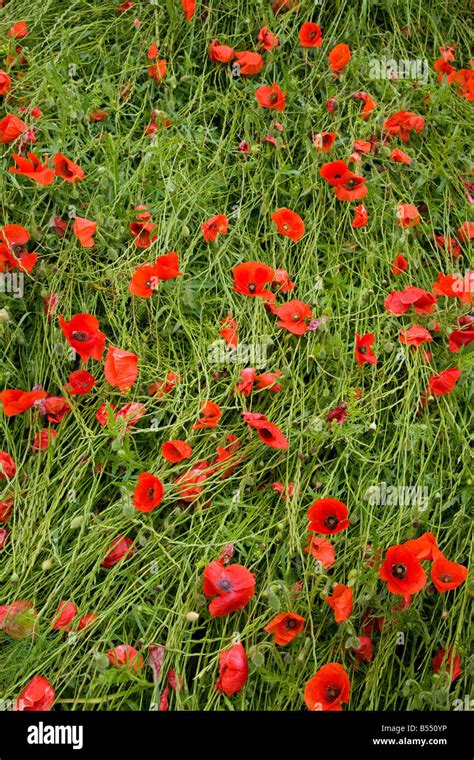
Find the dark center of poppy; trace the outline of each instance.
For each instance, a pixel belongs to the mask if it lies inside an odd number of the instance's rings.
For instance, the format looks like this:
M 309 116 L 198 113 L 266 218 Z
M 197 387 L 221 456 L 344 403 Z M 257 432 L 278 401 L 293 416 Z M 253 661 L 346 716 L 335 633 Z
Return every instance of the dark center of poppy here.
M 340 687 L 331 685 L 332 686 L 329 686 L 325 689 L 324 696 L 327 702 L 331 703 L 335 701 L 338 697 L 340 695 L 341 691 Z
M 336 528 L 338 524 L 339 520 L 338 519 L 335 515 L 328 515 L 324 521 L 324 525 L 328 528 L 332 530 Z
M 20 255 L 26 252 L 26 249 L 24 245 L 16 243 L 15 243 L 11 245 L 13 253 L 17 256 Z
M 394 565 L 393 564 L 391 572 L 393 577 L 401 580 L 405 579 L 405 578 L 407 574 L 407 566 L 401 563 L 398 563 Z
M 317 36 L 317 31 L 315 30 L 311 30 L 309 34 L 309 39 L 312 40 Z
M 269 97 L 269 102 L 272 104 L 276 103 L 278 100 L 278 96 L 276 93 L 272 93 Z
M 260 436 L 266 440 L 273 440 L 273 434 L 269 430 L 265 428 L 261 428 L 260 431 Z
M 333 179 L 335 179 L 337 180 L 342 178 L 342 173 L 338 172 L 333 174 Z
M 301 318 L 299 313 L 294 313 L 292 317 L 292 319 L 295 323 L 296 322 L 300 321 Z
M 290 619 L 286 620 L 286 628 L 291 630 L 296 628 L 297 626 L 297 621 L 293 619 Z
M 440 576 L 440 580 L 444 583 L 448 583 L 452 582 L 453 579 L 452 578 L 449 574 L 445 573 L 444 573 Z
M 153 498 L 154 494 L 154 488 L 152 487 L 151 486 L 148 490 L 148 498 L 151 499 Z
M 231 590 L 232 586 L 230 581 L 227 579 L 222 579 L 218 582 L 217 586 L 220 590 L 227 591 Z
M 353 190 L 356 185 L 356 183 L 355 179 L 350 179 L 345 183 L 344 187 L 349 190 Z
M 363 355 L 367 353 L 367 347 L 365 346 L 360 346 L 358 349 L 359 353 L 363 354 Z
M 256 290 L 256 285 L 254 282 L 250 282 L 252 283 L 249 283 L 248 288 L 249 292 L 254 293 Z
M 79 342 L 87 342 L 89 339 L 89 335 L 87 332 L 83 331 L 73 331 L 71 335 L 72 339 L 73 339 Z

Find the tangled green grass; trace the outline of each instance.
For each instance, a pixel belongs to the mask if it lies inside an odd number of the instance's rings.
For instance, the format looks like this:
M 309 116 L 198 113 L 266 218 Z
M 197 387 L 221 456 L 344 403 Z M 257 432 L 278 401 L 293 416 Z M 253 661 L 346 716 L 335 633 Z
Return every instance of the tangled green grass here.
M 469 564 L 472 461 L 469 445 L 472 351 L 449 354 L 444 337 L 465 308 L 451 299 L 439 299 L 436 313 L 422 324 L 440 324 L 431 359 L 398 341 L 399 328 L 411 325 L 410 316 L 397 319 L 382 308 L 389 291 L 410 284 L 431 290 L 438 273 L 468 268 L 465 252 L 461 265 L 433 241 L 433 230 L 448 236 L 469 218 L 462 178 L 470 175 L 471 105 L 446 84 L 438 85 L 432 67 L 440 46 L 456 42 L 459 61 L 469 62 L 469 2 L 411 0 L 300 1 L 298 11 L 274 17 L 268 0 L 209 0 L 187 25 L 179 1 L 141 2 L 121 15 L 112 1 L 16 0 L 1 10 L 2 60 L 16 44 L 4 34 L 14 21 L 27 20 L 30 33 L 23 42 L 28 62 L 14 80 L 6 113 L 28 103 L 43 110 L 34 152 L 51 155 L 59 150 L 83 167 L 87 178 L 73 187 L 63 182 L 44 189 L 8 173 L 12 146 L 3 145 L 0 166 L 3 223 L 18 223 L 30 230 L 39 258 L 20 300 L 2 294 L 0 388 L 32 388 L 35 383 L 59 396 L 74 365 L 56 319 L 45 319 L 42 296 L 59 293 L 59 314 L 94 313 L 111 342 L 140 356 L 140 378 L 126 397 L 108 386 L 97 363 L 89 367 L 99 382 L 90 395 L 71 398 L 72 412 L 58 425 L 55 446 L 34 455 L 30 449 L 40 423 L 34 411 L 9 419 L 0 414 L 1 446 L 17 461 L 17 476 L 3 490 L 16 498 L 8 542 L 0 554 L 0 604 L 28 598 L 39 611 L 37 637 L 16 641 L 0 630 L 0 697 L 12 700 L 36 672 L 46 676 L 56 690 L 58 707 L 68 710 L 147 710 L 158 702 L 170 667 L 183 677 L 184 688 L 170 697 L 171 710 L 301 710 L 305 682 L 327 661 L 343 662 L 351 677 L 351 710 L 451 709 L 453 700 L 468 694 L 474 666 L 469 650 L 469 583 L 443 595 L 424 590 L 405 612 L 393 611 L 394 599 L 362 556 L 367 544 L 383 555 L 388 547 L 432 530 L 449 559 Z M 426 127 L 406 149 L 414 159 L 409 168 L 376 156 L 364 156 L 369 225 L 354 231 L 352 205 L 337 202 L 318 173 L 322 161 L 348 157 L 354 141 L 380 132 L 383 120 L 401 108 L 425 115 Z M 300 338 L 280 330 L 259 301 L 234 293 L 231 268 L 242 261 L 259 261 L 288 270 L 298 294 L 326 324 Z M 282 393 L 257 392 L 247 399 L 233 392 L 243 365 L 214 366 L 209 360 L 209 346 L 218 339 L 220 323 L 229 310 L 238 321 L 240 341 L 267 345 L 267 369 L 285 375 Z M 210 458 L 229 432 L 240 437 L 242 462 L 228 479 L 211 476 L 199 501 L 184 508 L 172 483 L 189 465 L 170 465 L 161 458 L 160 445 L 171 437 L 189 440 L 195 461 Z M 159 228 L 155 255 L 178 250 L 183 277 L 164 284 L 152 300 L 133 299 L 127 286 L 136 267 L 153 257 L 136 248 L 128 229 L 136 204 L 146 204 Z M 229 542 L 235 544 L 235 560 L 256 574 L 256 595 L 245 610 L 212 620 L 202 590 L 202 571 Z M 334 537 L 337 564 L 326 573 L 317 573 L 314 559 L 306 553 L 308 506 L 320 495 L 338 497 L 349 506 L 351 528 Z M 238 50 L 256 50 L 256 35 L 264 24 L 277 34 L 281 45 L 265 57 L 265 68 L 255 77 L 231 78 L 228 67 L 210 62 L 207 48 L 214 37 Z M 166 646 L 165 666 L 155 686 L 148 668 L 137 674 L 106 667 L 104 653 L 121 642 L 136 646 L 145 656 L 150 643 Z M 245 689 L 230 699 L 215 691 L 219 652 L 239 636 L 249 656 L 250 672 Z M 370 60 L 382 57 L 428 60 L 429 82 L 369 78 Z M 126 434 L 118 427 L 100 428 L 94 416 L 102 401 L 122 404 L 128 399 L 146 404 L 148 414 Z M 380 483 L 428 488 L 428 506 L 370 506 L 366 490 Z M 139 472 L 152 471 L 166 484 L 166 499 L 147 516 L 134 511 L 130 498 Z M 243 409 L 265 413 L 288 437 L 289 452 L 269 450 L 241 422 Z M 72 235 L 60 239 L 48 223 L 54 213 L 64 218 L 75 213 L 98 222 L 94 249 L 83 249 Z M 279 610 L 303 614 L 308 629 L 283 650 L 262 629 Z M 61 599 L 72 599 L 83 613 L 94 611 L 98 619 L 84 631 L 53 632 L 49 625 Z M 351 646 L 367 611 L 387 622 L 375 637 L 373 662 L 357 665 Z M 419 400 L 432 373 L 452 366 L 463 372 L 454 392 L 420 409 Z M 269 215 L 282 206 L 296 210 L 305 220 L 306 234 L 297 245 L 278 235 Z M 275 113 L 256 107 L 255 87 L 275 80 L 287 95 L 287 109 L 277 116 L 285 132 L 274 130 Z M 325 600 L 334 581 L 351 583 L 355 611 L 338 627 Z M 435 652 L 453 646 L 461 656 L 463 673 L 451 686 L 431 668 Z M 138 549 L 132 558 L 107 570 L 99 565 L 116 534 L 130 535 Z M 379 365 L 358 367 L 354 360 L 354 333 L 374 332 Z M 201 401 L 210 397 L 225 411 L 217 430 L 192 431 Z M 200 223 L 217 212 L 229 215 L 229 233 L 211 246 L 203 241 Z M 394 215 L 399 202 L 426 205 L 417 231 L 401 230 Z M 340 41 L 351 47 L 352 60 L 339 80 L 329 75 L 327 52 Z M 306 51 L 298 45 L 298 29 L 303 21 L 316 20 L 324 29 L 323 47 Z M 148 77 L 146 51 L 157 40 L 169 72 L 161 84 Z M 162 402 L 150 397 L 146 389 L 170 371 L 180 374 L 183 381 Z M 308 134 L 325 130 L 336 132 L 339 138 L 328 159 L 315 151 Z M 165 112 L 172 123 L 152 140 L 143 134 L 153 108 Z M 378 106 L 366 123 L 352 93 L 367 90 Z M 326 414 L 344 400 L 349 416 L 343 425 L 325 423 Z M 398 252 L 406 255 L 410 267 L 400 280 L 391 276 L 391 263 Z M 293 496 L 284 501 L 270 487 L 274 481 L 295 484 Z M 92 124 L 87 115 L 102 107 L 108 119 Z M 242 139 L 253 147 L 248 158 L 236 152 Z M 326 113 L 327 98 L 336 97 L 338 111 Z M 277 137 L 278 148 L 261 140 L 267 133 Z M 289 589 L 301 579 L 302 591 L 296 598 Z

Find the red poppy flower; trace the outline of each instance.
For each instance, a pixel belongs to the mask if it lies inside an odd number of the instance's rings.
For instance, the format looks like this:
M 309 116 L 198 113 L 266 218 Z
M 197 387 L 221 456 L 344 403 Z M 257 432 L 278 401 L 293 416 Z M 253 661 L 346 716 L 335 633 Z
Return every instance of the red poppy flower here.
M 341 703 L 348 703 L 350 696 L 350 683 L 348 675 L 343 666 L 338 663 L 328 663 L 320 668 L 312 678 L 307 682 L 304 692 L 304 700 L 309 711 L 342 711 Z
M 0 143 L 9 143 L 14 141 L 20 137 L 28 128 L 24 122 L 16 116 L 8 113 L 4 118 L 0 120 Z
M 138 356 L 134 353 L 113 346 L 109 346 L 104 366 L 104 374 L 107 381 L 113 386 L 118 387 L 121 391 L 125 391 L 131 388 L 135 382 L 138 376 Z
M 452 71 L 447 77 L 447 81 L 449 85 L 454 84 L 460 96 L 465 98 L 469 101 L 474 101 L 474 71 L 471 69 L 460 69 Z
M 278 85 L 275 82 L 271 85 L 264 85 L 258 88 L 255 93 L 256 98 L 260 107 L 271 109 L 281 112 L 285 109 L 286 94 L 284 94 Z
M 52 429 L 44 429 L 39 431 L 35 437 L 32 444 L 32 451 L 43 451 L 48 449 L 51 444 L 57 436 L 57 432 Z
M 451 674 L 451 683 L 455 681 L 462 673 L 463 671 L 461 667 L 461 659 L 459 654 L 455 652 L 453 647 L 450 647 L 448 654 L 445 649 L 440 649 L 432 660 L 433 672 L 436 674 L 442 670 Z
M 279 41 L 277 37 L 265 26 L 261 28 L 257 37 L 258 40 L 266 51 L 269 51 L 279 45 Z
M 448 335 L 449 349 L 452 352 L 458 352 L 462 345 L 469 345 L 474 339 L 474 317 L 469 315 L 461 316 L 457 321 L 458 325 L 460 325 L 460 329 L 455 330 Z
M 0 95 L 2 96 L 6 94 L 10 91 L 11 87 L 11 79 L 8 74 L 4 71 L 0 69 Z
M 141 249 L 145 249 L 158 239 L 158 235 L 153 233 L 156 228 L 157 230 L 157 225 L 149 221 L 151 215 L 147 213 L 142 213 L 144 214 L 137 215 L 137 219 L 130 224 L 130 230 L 134 237 L 134 241 L 136 246 Z M 142 207 L 137 207 L 137 211 Z
M 373 652 L 373 645 L 371 639 L 367 636 L 358 636 L 358 646 L 351 647 L 353 652 L 354 652 L 357 659 L 368 663 L 372 660 Z
M 208 461 L 202 461 L 193 466 L 191 470 L 180 475 L 174 482 L 178 490 L 180 498 L 183 502 L 191 503 L 200 496 L 203 490 L 203 483 L 210 474 Z
M 205 242 L 210 242 L 214 241 L 219 233 L 225 235 L 228 229 L 228 219 L 226 215 L 222 214 L 218 214 L 210 218 L 202 224 L 202 231 Z
M 25 21 L 21 21 L 15 23 L 7 32 L 7 37 L 11 38 L 20 39 L 24 38 L 28 33 L 27 23 Z
M 245 422 L 252 428 L 256 429 L 259 436 L 263 443 L 272 448 L 285 450 L 288 449 L 288 442 L 287 440 L 277 425 L 271 422 L 262 414 L 246 412 L 243 412 L 242 415 Z
M 367 210 L 364 205 L 360 204 L 354 208 L 354 219 L 352 223 L 352 228 L 360 228 L 366 226 L 369 218 Z
M 417 133 L 421 132 L 424 127 L 424 118 L 412 112 L 401 110 L 385 120 L 384 129 L 391 138 L 399 136 L 402 141 L 406 143 L 410 141 L 410 132 L 414 130 Z
M 331 71 L 338 74 L 348 64 L 351 57 L 351 51 L 347 44 L 343 43 L 340 43 L 333 48 L 328 55 Z
M 312 22 L 306 22 L 300 27 L 299 34 L 299 41 L 301 46 L 306 47 L 321 47 L 323 40 L 321 27 Z
M 108 658 L 112 666 L 130 669 L 136 672 L 138 672 L 144 668 L 144 659 L 134 647 L 125 644 L 121 644 L 108 651 Z
M 353 606 L 353 596 L 352 589 L 341 583 L 335 583 L 333 590 L 333 595 L 326 597 L 325 601 L 330 605 L 334 612 L 335 620 L 336 624 L 340 624 L 350 617 Z
M 271 283 L 274 277 L 274 271 L 271 267 L 259 262 L 246 262 L 238 265 L 231 270 L 234 278 L 234 291 L 248 296 L 261 297 L 268 302 L 274 300 L 275 296 L 271 291 L 264 289 L 264 286 Z
M 71 184 L 75 183 L 81 180 L 85 177 L 85 173 L 81 167 L 69 159 L 58 151 L 53 157 L 53 161 L 55 169 L 56 176 L 59 176 Z
M 255 376 L 256 388 L 258 389 L 256 390 L 267 389 L 272 392 L 276 393 L 282 391 L 282 386 L 276 380 L 281 377 L 282 371 L 278 370 L 275 372 L 266 372 Z
M 4 414 L 7 416 L 14 416 L 22 413 L 31 408 L 37 400 L 45 398 L 47 395 L 46 391 L 38 390 L 27 392 L 19 390 L 6 390 L 0 393 L 0 401 L 2 405 Z
M 412 594 L 417 592 L 424 588 L 427 579 L 426 574 L 419 560 L 414 553 L 402 545 L 396 545 L 389 548 L 387 551 L 385 560 L 380 570 L 380 578 L 387 583 L 388 592 L 401 595 Z
M 62 600 L 60 603 L 55 616 L 51 624 L 52 630 L 62 630 L 71 631 L 71 624 L 78 611 L 76 606 L 73 602 Z
M 348 510 L 345 504 L 334 498 L 321 498 L 314 501 L 310 507 L 307 514 L 310 523 L 308 529 L 317 533 L 325 535 L 332 535 L 344 530 L 349 526 Z
M 346 162 L 341 160 L 330 162 L 321 166 L 320 170 L 320 174 L 332 187 L 338 187 L 342 185 L 349 170 Z
M 390 155 L 391 160 L 401 164 L 408 165 L 408 167 L 411 163 L 411 157 L 409 156 L 400 149 L 396 148 L 397 149 L 393 149 Z
M 76 216 L 73 228 L 73 232 L 79 240 L 82 247 L 89 248 L 93 247 L 95 242 L 93 238 L 97 228 L 97 223 L 87 219 Z
M 391 271 L 393 275 L 398 275 L 405 271 L 408 267 L 408 263 L 406 259 L 403 255 L 399 254 L 394 260 L 392 264 Z
M 429 315 L 435 307 L 437 300 L 436 296 L 420 288 L 409 286 L 402 291 L 392 291 L 389 296 L 384 300 L 384 308 L 394 314 L 399 315 L 408 311 L 412 305 L 416 312 L 421 315 Z
M 355 200 L 361 200 L 367 195 L 367 188 L 365 184 L 365 178 L 350 171 L 345 161 L 338 160 L 323 165 L 320 170 L 320 175 L 329 182 L 331 186 L 335 187 L 335 193 L 338 200 L 346 201 Z
M 308 543 L 304 551 L 307 553 L 311 553 L 314 558 L 317 562 L 320 562 L 324 569 L 328 569 L 335 564 L 335 551 L 333 546 L 329 540 L 310 535 L 308 538 Z
M 452 392 L 461 374 L 459 370 L 455 368 L 451 368 L 441 372 L 437 375 L 432 375 L 429 379 L 429 388 L 431 393 L 435 396 L 440 396 L 448 394 Z
M 149 47 L 147 53 L 147 58 L 150 60 L 156 59 L 159 53 L 159 49 L 155 42 L 153 42 Z
M 295 486 L 295 482 L 290 482 L 287 487 L 282 483 L 277 481 L 272 483 L 272 489 L 276 492 L 280 494 L 282 500 L 286 500 L 292 496 L 294 492 Z
M 295 242 L 299 241 L 303 237 L 305 229 L 304 223 L 300 216 L 295 212 L 286 208 L 281 208 L 274 213 L 271 218 L 277 226 L 278 232 L 283 235 L 288 237 Z
M 456 588 L 466 580 L 468 573 L 468 569 L 464 566 L 455 562 L 449 561 L 439 550 L 435 550 L 433 563 L 431 567 L 431 579 L 436 588 L 440 592 L 445 592 Z
M 133 499 L 133 504 L 136 510 L 145 513 L 151 512 L 162 502 L 164 495 L 164 488 L 162 482 L 155 476 L 150 473 L 146 472 L 138 475 L 138 484 L 134 490 Z
M 274 271 L 273 284 L 277 285 L 279 293 L 285 293 L 290 292 L 294 289 L 295 285 L 290 279 L 289 275 L 287 271 L 283 269 L 275 269 Z
M 404 542 L 403 546 L 413 552 L 420 561 L 425 560 L 431 560 L 435 558 L 434 554 L 438 551 L 435 537 L 432 532 L 425 532 L 423 535 L 416 539 L 409 540 Z
M 223 45 L 219 44 L 218 39 L 213 39 L 209 46 L 209 55 L 211 60 L 215 62 L 221 62 L 225 63 L 230 62 L 234 58 L 235 54 L 234 50 L 231 46 Z
M 155 395 L 159 399 L 164 398 L 167 394 L 171 392 L 181 380 L 181 376 L 177 375 L 173 372 L 167 372 L 166 381 L 158 381 L 151 385 L 148 390 L 149 395 Z
M 327 153 L 332 147 L 338 134 L 330 132 L 322 132 L 320 133 L 311 133 L 310 138 L 315 148 L 318 152 Z
M 180 0 L 185 14 L 186 21 L 189 22 L 195 14 L 196 10 L 196 0 Z
M 68 402 L 63 397 L 47 397 L 42 403 L 40 409 L 40 414 L 47 417 L 48 422 L 56 424 L 60 423 L 66 414 L 70 412 L 71 408 Z
M 166 442 L 162 445 L 161 450 L 163 457 L 168 461 L 172 463 L 178 463 L 185 459 L 189 459 L 192 454 L 192 447 L 186 442 L 179 439 L 174 439 Z
M 201 404 L 201 411 L 202 417 L 193 425 L 193 429 L 197 429 L 217 427 L 219 420 L 222 415 L 222 411 L 218 405 L 211 401 L 203 401 Z
M 356 342 L 355 349 L 356 360 L 360 367 L 365 363 L 377 364 L 377 358 L 373 352 L 371 347 L 375 339 L 375 335 L 373 333 L 369 333 L 362 336 L 357 333 L 355 335 Z
M 406 228 L 410 228 L 415 227 L 419 223 L 421 218 L 417 208 L 412 204 L 406 204 L 400 203 L 397 208 L 397 217 L 399 226 Z
M 433 339 L 430 333 L 427 329 L 417 325 L 412 325 L 409 329 L 401 330 L 399 338 L 400 342 L 407 345 L 412 345 L 419 346 L 426 342 L 431 342 Z
M 372 114 L 375 109 L 377 105 L 376 101 L 372 98 L 365 92 L 358 92 L 355 97 L 361 100 L 365 104 L 359 114 L 360 118 L 367 119 Z
M 466 221 L 458 228 L 457 233 L 458 238 L 462 242 L 467 242 L 474 238 L 474 222 Z
M 147 67 L 147 69 L 149 76 L 159 82 L 163 80 L 166 75 L 167 67 L 167 63 L 166 59 L 158 59 L 151 65 Z
M 100 361 L 105 347 L 105 342 L 106 338 L 105 334 L 99 331 L 99 322 L 93 315 L 81 313 L 73 316 L 69 322 L 66 322 L 60 314 L 59 319 L 60 325 L 63 333 L 70 345 L 79 355 L 85 364 L 90 357 Z
M 16 465 L 14 460 L 8 453 L 4 451 L 0 451 L 0 481 L 13 478 L 16 472 Z
M 334 420 L 339 424 L 343 424 L 346 420 L 348 418 L 347 403 L 342 402 L 334 408 L 326 416 L 326 421 L 330 423 Z
M 223 326 L 219 333 L 226 343 L 233 348 L 237 348 L 238 344 L 238 325 L 237 321 L 233 318 L 229 310 L 227 317 L 222 320 L 221 323 Z
M 55 173 L 53 169 L 48 168 L 49 160 L 46 155 L 44 164 L 34 153 L 27 153 L 27 158 L 16 154 L 12 154 L 12 158 L 18 167 L 10 167 L 8 171 L 13 174 L 22 175 L 31 179 L 41 186 L 49 186 L 54 181 Z
M 238 465 L 240 460 L 236 460 L 230 467 L 228 466 L 229 460 L 234 459 L 235 453 L 240 447 L 240 440 L 232 434 L 229 434 L 225 437 L 229 444 L 227 447 L 217 446 L 216 449 L 217 455 L 213 463 L 213 464 L 218 465 L 213 471 L 217 471 L 225 468 L 221 475 L 221 479 L 223 479 L 230 476 Z
M 78 370 L 70 373 L 68 380 L 69 381 L 65 388 L 70 395 L 83 395 L 88 393 L 96 384 L 94 377 L 90 373 L 85 370 Z
M 474 291 L 474 271 L 468 270 L 464 278 L 449 274 L 450 275 L 439 274 L 433 286 L 433 293 L 436 295 L 441 295 L 453 298 L 458 298 L 462 301 L 470 304 L 472 300 Z
M 263 66 L 264 62 L 262 56 L 258 53 L 246 51 L 236 52 L 235 55 L 240 68 L 240 75 L 253 75 L 259 73 Z
M 6 499 L 0 500 L 0 522 L 7 523 L 10 519 L 13 513 L 14 505 L 14 500 L 12 496 Z M 1 463 L 0 466 L 0 476 L 2 475 L 1 468 Z
M 218 691 L 225 694 L 230 697 L 241 689 L 247 681 L 248 673 L 248 662 L 246 653 L 241 643 L 237 643 L 227 650 L 222 651 L 219 656 L 219 678 L 215 686 Z
M 97 109 L 89 114 L 89 120 L 92 122 L 97 122 L 102 120 L 108 118 L 108 113 L 101 109 Z
M 216 560 L 207 565 L 204 571 L 204 582 L 203 591 L 206 596 L 217 596 L 210 602 L 209 611 L 213 617 L 221 617 L 244 607 L 255 594 L 255 576 L 243 566 L 237 564 L 224 566 L 221 560 Z
M 136 296 L 144 298 L 150 298 L 156 290 L 157 292 L 159 280 L 156 266 L 149 264 L 144 264 L 137 267 L 128 286 L 130 291 Z
M 242 370 L 240 374 L 241 380 L 236 386 L 236 392 L 241 393 L 246 397 L 250 396 L 255 380 L 256 374 L 256 370 L 253 368 L 248 368 Z
M 79 622 L 78 627 L 78 631 L 80 631 L 84 629 L 89 625 L 93 623 L 97 618 L 97 614 L 91 613 L 82 617 Z
M 136 550 L 133 546 L 133 542 L 128 536 L 117 536 L 111 543 L 108 548 L 107 553 L 101 564 L 102 567 L 109 568 L 113 566 L 123 559 L 127 559 L 134 554 Z
M 39 675 L 35 675 L 27 685 L 21 692 L 16 702 L 16 710 L 21 711 L 50 711 L 55 701 L 55 691 L 47 679 Z
M 307 332 L 308 328 L 307 320 L 312 318 L 312 313 L 311 309 L 308 305 L 301 301 L 295 299 L 286 303 L 279 307 L 273 307 L 273 311 L 279 318 L 277 325 L 297 335 L 302 335 Z
M 302 632 L 305 620 L 304 617 L 294 613 L 286 612 L 277 615 L 265 626 L 264 630 L 269 633 L 273 634 L 273 640 L 275 644 L 282 646 L 289 644 L 293 639 Z

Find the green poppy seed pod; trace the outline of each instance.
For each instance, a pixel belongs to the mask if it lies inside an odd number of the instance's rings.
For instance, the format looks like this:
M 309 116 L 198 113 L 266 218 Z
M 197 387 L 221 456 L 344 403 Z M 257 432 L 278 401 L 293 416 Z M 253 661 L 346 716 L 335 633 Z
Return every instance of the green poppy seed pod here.
M 110 665 L 110 661 L 106 653 L 94 653 L 93 658 L 95 666 L 99 671 L 104 671 L 108 669 Z
M 194 611 L 189 611 L 191 612 L 187 612 L 185 616 L 186 620 L 190 623 L 196 623 L 199 618 L 199 613 L 198 613 Z
M 7 323 L 11 321 L 11 318 L 9 313 L 7 309 L 3 308 L 4 309 L 0 309 L 0 324 L 3 323 Z
M 13 584 L 17 584 L 18 583 L 20 579 L 18 574 L 17 573 L 13 573 L 10 578 L 10 582 Z
M 70 527 L 72 530 L 76 530 L 80 528 L 84 523 L 86 519 L 85 516 L 79 515 L 72 519 L 70 523 Z
M 190 236 L 190 228 L 185 225 L 184 224 L 181 231 L 182 233 L 182 237 L 187 238 Z
M 44 560 L 41 566 L 42 570 L 45 572 L 49 571 L 53 566 L 53 560 L 49 559 L 45 559 L 47 560 Z

